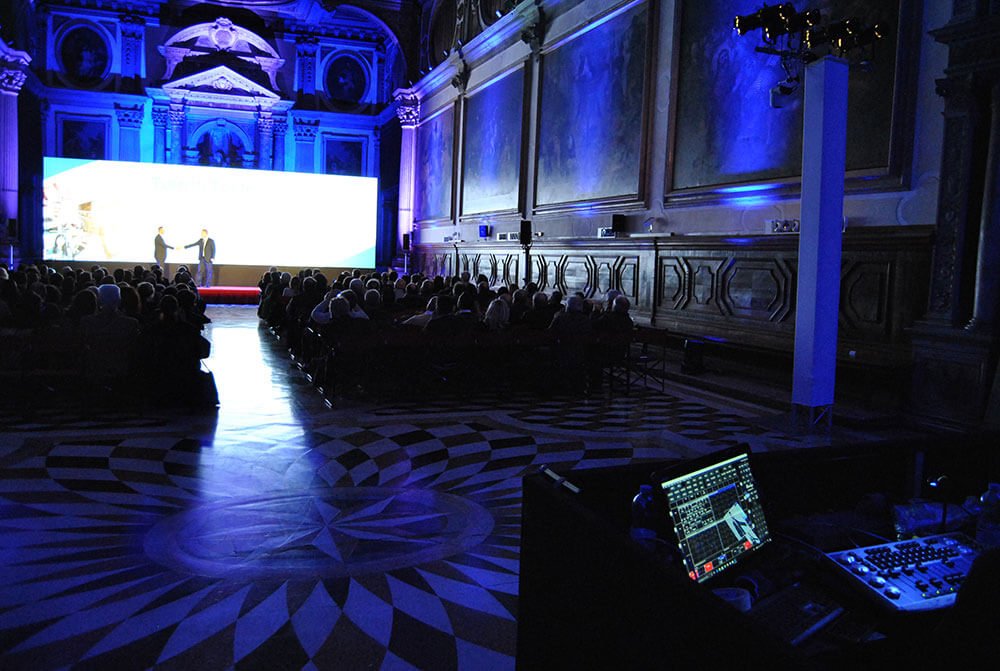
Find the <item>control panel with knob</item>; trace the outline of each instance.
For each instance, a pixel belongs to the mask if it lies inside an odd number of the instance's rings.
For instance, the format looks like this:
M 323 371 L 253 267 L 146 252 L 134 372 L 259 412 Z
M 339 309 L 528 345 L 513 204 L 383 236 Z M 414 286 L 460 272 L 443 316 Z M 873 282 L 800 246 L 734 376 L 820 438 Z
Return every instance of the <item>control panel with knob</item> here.
M 831 553 L 826 556 L 837 566 L 837 572 L 847 577 L 850 583 L 876 599 L 881 605 L 894 611 L 925 611 L 949 606 L 954 603 L 958 591 L 979 551 L 977 544 L 961 533 L 948 533 L 917 539 L 889 543 Z

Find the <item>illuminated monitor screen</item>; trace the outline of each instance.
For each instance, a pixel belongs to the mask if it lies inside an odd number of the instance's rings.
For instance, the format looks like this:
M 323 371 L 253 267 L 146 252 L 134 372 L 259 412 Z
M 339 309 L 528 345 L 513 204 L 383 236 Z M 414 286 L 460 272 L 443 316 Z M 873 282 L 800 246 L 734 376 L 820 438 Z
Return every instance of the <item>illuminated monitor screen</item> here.
M 686 472 L 673 474 L 666 479 L 660 479 L 660 486 L 666 497 L 672 524 L 689 577 L 700 583 L 731 567 L 769 542 L 770 538 L 754 479 L 751 473 L 748 453 L 745 449 L 736 453 L 728 450 L 706 460 L 696 460 Z
M 175 248 L 167 251 L 167 264 L 197 264 L 197 247 L 183 248 L 199 239 L 203 228 L 216 243 L 216 264 L 260 266 L 374 268 L 377 221 L 377 182 L 376 178 L 197 166 L 54 158 L 44 159 L 43 234 L 44 259 L 104 263 L 153 264 L 154 239 L 160 226 L 166 243 Z

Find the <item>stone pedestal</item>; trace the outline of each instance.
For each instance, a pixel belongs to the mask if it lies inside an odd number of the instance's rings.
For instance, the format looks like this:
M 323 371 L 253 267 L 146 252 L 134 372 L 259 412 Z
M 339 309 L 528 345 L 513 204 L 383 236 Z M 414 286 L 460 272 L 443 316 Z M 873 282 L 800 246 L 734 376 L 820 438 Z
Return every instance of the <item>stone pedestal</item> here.
M 119 130 L 119 160 L 141 162 L 141 140 L 140 136 L 144 115 L 144 108 L 142 104 L 132 106 L 115 103 L 115 109 Z
M 310 173 L 314 172 L 315 164 L 315 140 L 318 134 L 319 120 L 299 119 L 294 119 L 295 151 L 295 171 Z
M 156 163 L 166 163 L 166 141 L 168 114 L 167 108 L 162 106 L 154 106 L 152 110 L 152 118 L 154 129 L 154 154 L 153 161 Z

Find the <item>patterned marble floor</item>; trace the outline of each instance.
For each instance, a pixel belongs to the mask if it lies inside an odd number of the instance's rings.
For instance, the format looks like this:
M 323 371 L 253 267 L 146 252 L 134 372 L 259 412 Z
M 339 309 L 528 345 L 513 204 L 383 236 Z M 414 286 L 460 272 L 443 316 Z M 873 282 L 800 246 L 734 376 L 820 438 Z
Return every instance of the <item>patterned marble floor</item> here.
M 522 474 L 542 463 L 563 471 L 698 454 L 738 442 L 749 442 L 755 450 L 808 447 L 831 439 L 788 435 L 754 419 L 773 412 L 682 387 L 612 398 L 479 397 L 375 404 L 356 400 L 329 410 L 248 307 L 211 307 L 213 354 L 208 364 L 215 372 L 222 404 L 217 415 L 40 409 L 30 417 L 0 412 L 0 669 L 67 669 L 510 669 L 514 666 Z M 856 440 L 864 436 L 840 432 L 833 440 Z

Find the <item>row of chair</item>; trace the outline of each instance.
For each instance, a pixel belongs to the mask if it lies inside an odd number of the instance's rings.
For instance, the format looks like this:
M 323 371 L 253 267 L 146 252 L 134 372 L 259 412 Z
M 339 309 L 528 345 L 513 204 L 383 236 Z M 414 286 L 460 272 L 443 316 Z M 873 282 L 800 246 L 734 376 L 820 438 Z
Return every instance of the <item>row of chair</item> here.
M 666 332 L 642 327 L 626 334 L 597 334 L 559 339 L 552 331 L 516 328 L 500 332 L 477 332 L 453 336 L 443 336 L 405 327 L 384 329 L 361 336 L 332 334 L 311 326 L 288 324 L 276 331 L 298 364 L 331 403 L 338 396 L 361 392 L 378 397 L 425 392 L 466 392 L 476 389 L 489 389 L 501 393 L 517 390 L 591 392 L 604 384 L 611 393 L 628 393 L 633 385 L 662 384 L 666 358 Z

